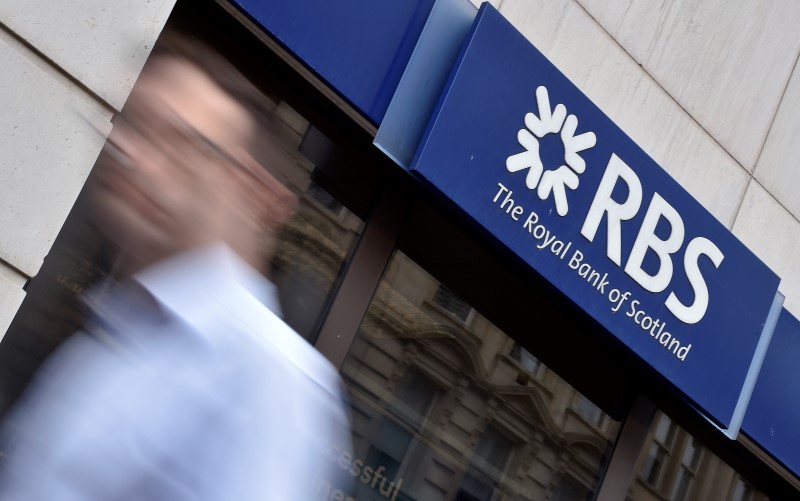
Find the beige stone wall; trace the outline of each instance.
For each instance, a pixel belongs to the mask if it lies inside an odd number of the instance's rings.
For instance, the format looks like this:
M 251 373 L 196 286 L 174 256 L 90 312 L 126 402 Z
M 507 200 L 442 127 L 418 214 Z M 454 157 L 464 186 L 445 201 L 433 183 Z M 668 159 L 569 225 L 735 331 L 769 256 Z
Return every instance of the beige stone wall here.
M 174 4 L 174 0 L 158 0 L 146 2 L 91 0 L 7 0 L 0 5 L 0 174 L 0 329 L 0 336 L 4 333 L 22 301 L 26 281 L 36 275 L 81 188 L 111 128 L 110 117 L 122 107 Z

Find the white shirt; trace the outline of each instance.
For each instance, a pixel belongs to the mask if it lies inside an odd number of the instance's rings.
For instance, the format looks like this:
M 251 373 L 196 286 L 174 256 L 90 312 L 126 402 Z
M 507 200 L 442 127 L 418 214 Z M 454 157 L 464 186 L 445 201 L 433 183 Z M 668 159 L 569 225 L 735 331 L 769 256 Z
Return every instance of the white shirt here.
M 341 471 L 331 459 L 333 451 L 349 449 L 349 433 L 338 374 L 329 362 L 258 299 L 276 304 L 273 286 L 223 245 L 200 249 L 163 261 L 134 276 L 136 281 L 150 294 L 158 306 L 137 299 L 132 286 L 110 293 L 96 308 L 97 326 L 69 340 L 46 365 L 6 427 L 11 444 L 0 486 L 1 500 L 85 501 L 182 500 L 222 501 L 311 500 L 321 484 L 342 488 Z

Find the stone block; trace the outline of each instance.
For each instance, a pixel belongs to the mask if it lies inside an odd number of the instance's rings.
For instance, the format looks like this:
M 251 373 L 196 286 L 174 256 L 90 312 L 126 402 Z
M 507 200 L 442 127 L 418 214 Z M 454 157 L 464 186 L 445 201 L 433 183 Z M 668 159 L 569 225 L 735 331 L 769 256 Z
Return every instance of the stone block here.
M 112 106 L 118 110 L 122 107 L 174 5 L 175 0 L 121 1 L 110 2 L 102 0 L 5 0 L 0 10 L 0 22 Z
M 0 74 L 0 150 L 0 175 L 3 181 L 0 185 L 0 251 L 0 258 L 27 276 L 34 276 L 39 269 L 92 167 L 111 128 L 107 119 L 73 92 L 15 48 L 0 40 L 0 66 L 5 69 Z

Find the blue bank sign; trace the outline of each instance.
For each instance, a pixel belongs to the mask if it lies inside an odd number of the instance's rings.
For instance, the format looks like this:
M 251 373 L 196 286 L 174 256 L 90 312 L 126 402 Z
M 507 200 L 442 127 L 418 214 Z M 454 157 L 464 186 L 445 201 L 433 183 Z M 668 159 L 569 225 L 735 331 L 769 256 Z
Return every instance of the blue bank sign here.
M 723 428 L 730 425 L 778 287 L 779 278 L 701 206 L 496 11 L 484 3 L 464 45 L 417 152 L 412 170 L 438 189 L 656 369 Z
M 383 117 L 435 1 L 431 0 L 412 0 L 381 2 L 370 0 L 349 0 L 345 2 L 335 2 L 328 0 L 231 0 L 234 4 L 302 61 L 315 73 L 373 122 L 380 123 Z

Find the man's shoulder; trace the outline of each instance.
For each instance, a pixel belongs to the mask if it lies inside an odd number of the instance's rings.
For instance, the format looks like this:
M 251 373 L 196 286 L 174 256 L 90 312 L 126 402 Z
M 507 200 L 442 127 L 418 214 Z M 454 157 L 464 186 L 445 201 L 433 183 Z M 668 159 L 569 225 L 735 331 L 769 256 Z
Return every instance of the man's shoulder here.
M 240 303 L 235 307 L 237 323 L 242 320 L 241 325 L 244 329 L 243 335 L 247 336 L 254 347 L 258 347 L 263 356 L 274 358 L 278 356 L 287 367 L 287 372 L 301 374 L 323 388 L 327 392 L 337 397 L 341 396 L 341 382 L 338 373 L 329 360 L 303 338 L 287 324 L 275 313 L 251 297 L 248 301 Z
M 233 356 L 256 366 L 260 363 L 284 364 L 287 376 L 301 374 L 334 395 L 341 395 L 339 374 L 328 360 L 280 318 L 273 284 L 239 258 L 230 248 L 220 244 L 185 253 L 163 262 L 135 277 L 162 305 L 210 345 L 237 352 Z

